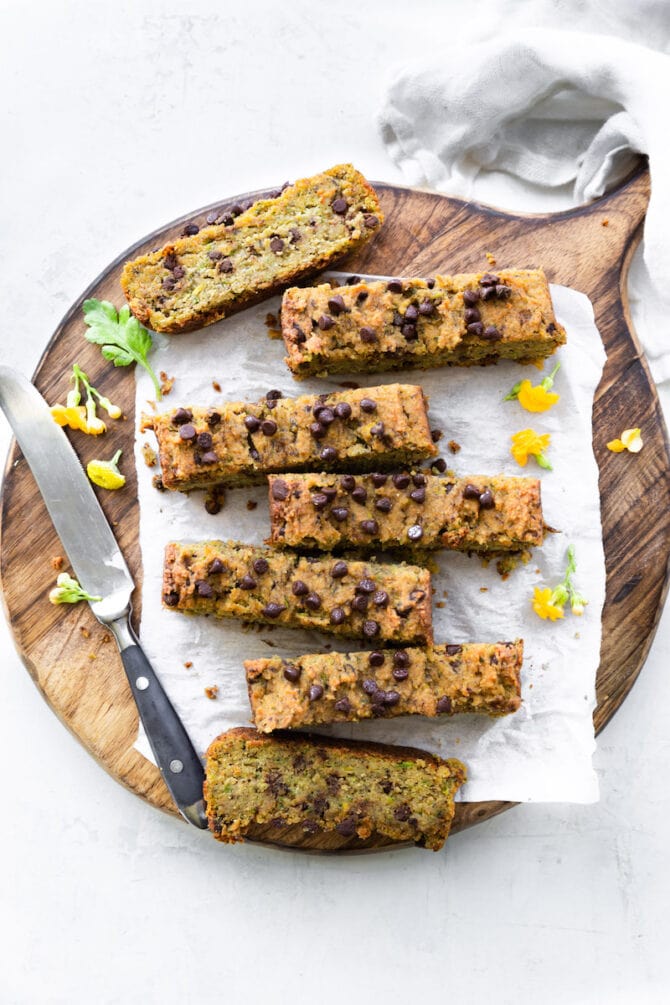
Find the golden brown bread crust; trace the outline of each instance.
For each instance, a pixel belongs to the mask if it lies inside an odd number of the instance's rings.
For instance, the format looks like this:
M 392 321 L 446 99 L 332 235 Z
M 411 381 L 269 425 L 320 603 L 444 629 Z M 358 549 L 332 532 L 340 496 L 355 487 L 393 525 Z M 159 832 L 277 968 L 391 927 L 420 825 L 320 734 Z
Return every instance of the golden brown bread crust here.
M 446 644 L 429 647 L 342 654 L 334 652 L 301 656 L 295 659 L 275 657 L 245 661 L 249 697 L 254 725 L 263 733 L 340 722 L 355 722 L 363 719 L 418 714 L 430 717 L 467 713 L 501 716 L 515 713 L 521 705 L 520 675 L 523 657 L 523 641 L 517 642 Z
M 243 727 L 230 730 L 216 738 L 207 750 L 204 792 L 210 829 L 217 839 L 229 843 L 242 840 L 253 824 L 302 825 L 308 833 L 336 831 L 344 836 L 368 837 L 375 832 L 399 841 L 409 841 L 437 851 L 446 841 L 454 814 L 454 795 L 466 778 L 465 766 L 456 759 L 444 760 L 420 749 L 309 735 L 278 733 L 269 738 L 252 729 Z
M 343 480 L 341 476 L 325 473 L 281 474 L 283 488 L 278 495 L 275 490 L 276 476 L 268 476 L 271 535 L 268 541 L 272 546 L 331 551 L 351 547 L 369 552 L 382 548 L 418 550 L 443 548 L 485 554 L 518 551 L 542 545 L 545 531 L 541 502 L 541 482 L 536 478 L 472 475 L 461 478 L 435 475 L 423 471 L 365 474 Z
M 334 289 L 328 283 L 312 288 L 290 288 L 283 294 L 281 316 L 282 334 L 287 352 L 286 362 L 296 378 L 337 373 L 375 372 L 411 368 L 428 368 L 449 365 L 469 366 L 493 363 L 505 358 L 528 364 L 553 354 L 566 340 L 565 330 L 557 323 L 545 274 L 539 269 L 438 276 L 433 280 L 414 279 L 359 282 Z
M 376 387 L 286 398 L 274 390 L 258 402 L 226 402 L 214 408 L 189 407 L 144 417 L 143 428 L 152 428 L 158 441 L 163 484 L 167 489 L 185 491 L 217 485 L 241 485 L 262 481 L 267 473 L 315 468 L 346 471 L 367 470 L 413 463 L 436 454 L 427 417 L 427 401 L 420 385 L 390 384 Z
M 226 224 L 208 226 L 165 247 L 125 263 L 120 282 L 134 316 L 157 332 L 176 333 L 199 329 L 274 294 L 286 286 L 318 272 L 373 238 L 384 219 L 376 194 L 365 178 L 349 164 L 342 164 L 307 179 L 301 179 L 272 198 L 260 200 Z
M 316 630 L 345 637 L 419 644 L 432 642 L 431 580 L 427 569 L 407 564 L 383 564 L 370 561 L 349 561 L 336 571 L 331 557 L 315 559 L 232 541 L 212 541 L 192 544 L 170 542 L 166 547 L 163 582 L 163 604 L 179 612 Z

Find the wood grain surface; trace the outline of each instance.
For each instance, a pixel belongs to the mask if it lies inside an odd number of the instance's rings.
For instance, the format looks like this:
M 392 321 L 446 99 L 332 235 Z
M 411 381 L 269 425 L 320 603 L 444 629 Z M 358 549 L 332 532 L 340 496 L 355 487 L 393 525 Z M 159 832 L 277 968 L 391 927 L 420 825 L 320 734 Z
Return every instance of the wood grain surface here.
M 629 261 L 638 242 L 649 195 L 649 175 L 644 165 L 615 191 L 588 206 L 558 214 L 520 216 L 426 192 L 376 183 L 387 219 L 376 241 L 338 267 L 354 271 L 411 276 L 488 269 L 487 251 L 495 257 L 498 267 L 524 268 L 543 267 L 551 281 L 578 289 L 590 296 L 608 357 L 593 409 L 594 448 L 599 467 L 607 581 L 595 724 L 600 731 L 625 699 L 644 663 L 666 594 L 670 546 L 669 465 L 667 437 L 654 386 L 631 325 L 625 286 Z M 132 749 L 137 731 L 137 714 L 115 645 L 84 604 L 56 609 L 47 599 L 56 575 L 51 560 L 63 552 L 26 463 L 14 444 L 7 463 L 0 512 L 0 572 L 5 610 L 20 654 L 40 692 L 64 724 L 111 775 L 158 808 L 176 813 L 157 769 Z M 186 222 L 204 223 L 209 206 L 154 232 L 116 259 L 71 308 L 52 337 L 34 375 L 35 384 L 50 403 L 65 400 L 69 371 L 74 360 L 123 408 L 128 421 L 109 424 L 102 453 L 106 456 L 123 447 L 127 489 L 117 493 L 98 493 L 135 579 L 135 622 L 140 620 L 141 571 L 135 473 L 133 469 L 134 383 L 129 369 L 113 369 L 83 337 L 82 301 L 91 296 L 123 303 L 118 277 L 125 259 L 158 247 L 179 234 Z M 314 849 L 381 848 L 389 842 L 376 836 L 366 841 L 329 836 L 306 837 L 298 827 L 279 832 L 259 827 L 256 839 L 279 845 Z M 458 804 L 454 830 L 466 828 L 514 805 L 505 801 Z M 608 452 L 605 443 L 627 426 L 643 426 L 644 452 L 633 459 Z M 75 432 L 71 438 L 83 464 L 102 451 L 99 440 Z M 248 193 L 215 204 L 225 206 L 260 193 Z

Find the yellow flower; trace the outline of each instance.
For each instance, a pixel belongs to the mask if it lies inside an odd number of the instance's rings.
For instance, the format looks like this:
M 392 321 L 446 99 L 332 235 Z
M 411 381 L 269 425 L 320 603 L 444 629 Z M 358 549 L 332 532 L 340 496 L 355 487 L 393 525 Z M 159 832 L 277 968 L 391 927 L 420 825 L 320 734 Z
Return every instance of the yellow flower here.
M 125 477 L 119 470 L 117 465 L 122 452 L 120 449 L 114 456 L 111 461 L 103 461 L 95 459 L 89 462 L 87 466 L 87 473 L 90 480 L 95 484 L 103 488 L 113 490 L 121 488 L 125 485 L 126 481 Z
M 564 618 L 563 608 L 554 602 L 553 592 L 550 587 L 545 588 L 535 587 L 532 602 L 532 606 L 535 613 L 543 619 L 549 619 L 552 621 Z
M 106 431 L 106 424 L 95 415 L 89 416 L 87 408 L 81 405 L 64 405 L 57 404 L 50 408 L 52 416 L 58 425 L 94 435 L 98 435 Z
M 80 585 L 77 580 L 67 573 L 61 573 L 57 578 L 57 585 L 49 592 L 49 601 L 54 605 L 66 603 L 73 604 L 85 600 L 92 602 L 100 601 L 102 597 L 88 594 Z
M 90 383 L 86 374 L 80 369 L 78 365 L 74 363 L 71 378 L 73 385 L 67 396 L 65 406 L 59 404 L 52 406 L 51 413 L 55 421 L 61 426 L 68 426 L 75 430 L 80 430 L 91 435 L 99 435 L 105 432 L 107 427 L 103 420 L 98 417 L 96 410 L 96 399 L 112 418 L 121 418 L 122 410 L 99 393 Z M 85 406 L 81 404 L 80 382 L 83 386 L 87 394 Z
M 544 451 L 549 447 L 551 440 L 550 434 L 537 434 L 533 429 L 526 429 L 513 434 L 511 438 L 512 442 L 511 453 L 519 466 L 525 467 L 530 456 L 534 456 L 540 466 L 548 470 L 552 470 L 551 465 L 544 455 Z
M 541 385 L 532 386 L 530 380 L 526 379 L 521 382 L 517 396 L 520 405 L 526 410 L 530 412 L 545 412 L 558 402 L 561 396 L 556 393 L 548 391 Z
M 641 428 L 632 428 L 623 431 L 621 437 L 608 442 L 606 447 L 613 452 L 622 452 L 626 450 L 633 453 L 638 453 L 642 449 L 643 443 L 641 436 Z

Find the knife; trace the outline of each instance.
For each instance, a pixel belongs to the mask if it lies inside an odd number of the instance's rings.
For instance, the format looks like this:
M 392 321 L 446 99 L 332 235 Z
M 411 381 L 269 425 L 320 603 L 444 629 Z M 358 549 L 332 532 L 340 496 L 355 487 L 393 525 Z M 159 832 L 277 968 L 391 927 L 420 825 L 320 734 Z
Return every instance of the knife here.
M 0 408 L 4 411 L 37 484 L 64 549 L 83 589 L 91 595 L 103 598 L 89 603 L 93 614 L 114 636 L 140 717 L 162 776 L 181 814 L 188 822 L 201 829 L 208 827 L 203 798 L 203 766 L 181 721 L 163 689 L 130 624 L 131 599 L 134 583 L 118 545 L 79 460 L 63 430 L 53 420 L 47 403 L 29 381 L 11 368 L 0 365 Z

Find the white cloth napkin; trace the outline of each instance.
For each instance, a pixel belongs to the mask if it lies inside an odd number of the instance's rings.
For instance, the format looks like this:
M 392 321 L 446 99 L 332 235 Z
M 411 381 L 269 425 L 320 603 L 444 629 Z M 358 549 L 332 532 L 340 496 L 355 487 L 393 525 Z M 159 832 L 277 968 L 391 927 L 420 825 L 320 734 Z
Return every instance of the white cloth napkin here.
M 547 29 L 527 29 L 480 42 L 459 42 L 446 48 L 440 60 L 429 65 L 401 70 L 391 82 L 380 117 L 382 135 L 390 154 L 412 184 L 430 186 L 462 198 L 472 198 L 473 182 L 482 169 L 503 171 L 536 185 L 556 187 L 573 181 L 575 201 L 584 202 L 600 196 L 629 172 L 638 153 L 648 154 L 652 179 L 652 193 L 645 225 L 644 259 L 658 304 L 666 317 L 670 307 L 670 243 L 664 229 L 670 219 L 670 132 L 667 124 L 670 89 L 670 57 L 660 52 L 607 36 Z M 651 323 L 640 333 L 656 380 L 670 380 L 670 339 L 667 324 Z

